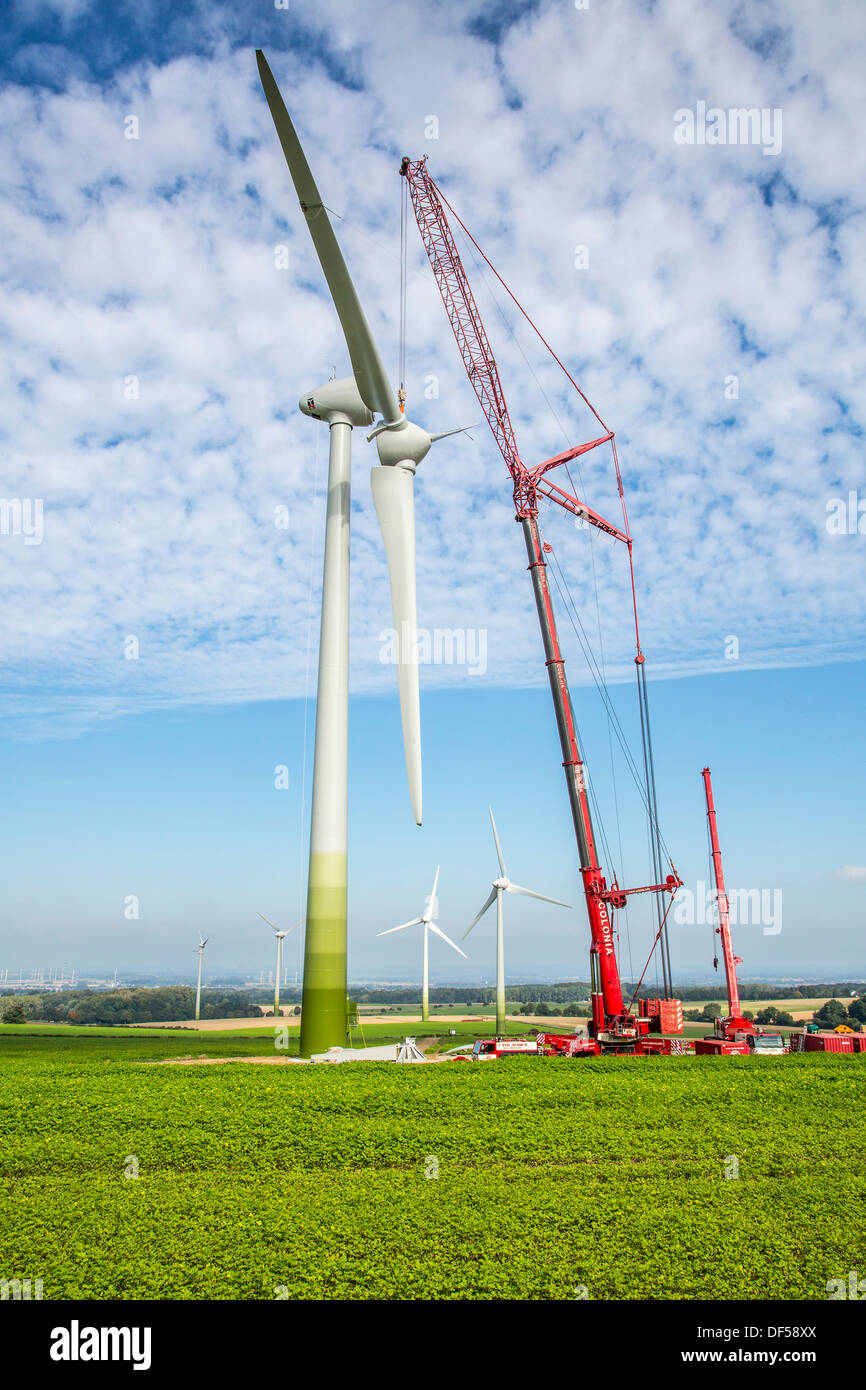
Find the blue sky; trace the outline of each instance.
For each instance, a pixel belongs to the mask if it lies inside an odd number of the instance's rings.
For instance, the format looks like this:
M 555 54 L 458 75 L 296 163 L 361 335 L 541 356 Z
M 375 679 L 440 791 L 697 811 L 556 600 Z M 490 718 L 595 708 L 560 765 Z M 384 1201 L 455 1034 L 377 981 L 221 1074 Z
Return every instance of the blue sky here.
M 6 743 L 3 839 L 15 879 L 6 905 L 5 957 L 14 966 L 77 960 L 80 967 L 147 969 L 183 965 L 199 927 L 211 936 L 211 970 L 258 972 L 270 968 L 271 942 L 255 910 L 290 926 L 303 912 L 304 838 L 309 791 L 310 744 L 304 798 L 304 702 L 271 702 L 131 716 L 73 739 Z M 862 858 L 861 776 L 866 750 L 862 711 L 862 664 L 763 671 L 656 682 L 651 689 L 663 830 L 685 885 L 709 881 L 701 766 L 711 765 L 729 888 L 782 889 L 782 931 L 765 935 L 759 923 L 744 925 L 735 936 L 745 975 L 861 974 L 863 881 L 839 879 L 838 869 Z M 394 700 L 362 696 L 353 701 L 350 838 L 352 969 L 364 978 L 414 978 L 419 949 L 404 937 L 375 940 L 376 932 L 418 914 L 440 863 L 440 921 L 452 939 L 463 931 L 486 895 L 496 864 L 487 815 L 488 798 L 494 806 L 509 873 L 515 881 L 578 905 L 575 913 L 509 898 L 510 973 L 584 975 L 585 927 L 549 693 L 539 690 L 433 691 L 425 701 L 425 825 L 411 823 Z M 618 755 L 611 776 L 607 729 L 596 695 L 579 691 L 575 707 L 609 842 L 618 858 L 615 784 L 624 852 L 622 882 L 632 887 L 647 881 L 645 834 L 637 793 Z M 467 965 L 434 941 L 435 975 L 475 980 L 493 970 L 493 922 L 485 920 L 470 937 Z M 672 925 L 672 954 L 682 974 L 711 971 L 710 928 Z M 623 962 L 642 968 L 650 940 L 645 899 L 637 899 L 622 937 Z M 633 734 L 637 707 L 632 688 L 619 685 L 613 693 L 624 727 Z M 139 920 L 124 919 L 124 902 L 131 893 L 140 898 Z M 275 789 L 274 768 L 288 767 L 289 788 Z
M 800 4 L 544 3 L 529 5 L 262 5 L 241 15 L 224 5 L 27 3 L 15 4 L 1 68 L 0 225 L 5 252 L 0 429 L 5 498 L 43 501 L 41 544 L 1 533 L 0 733 L 9 787 L 6 839 L 21 877 L 3 913 L 0 969 L 60 962 L 111 969 L 185 966 L 198 929 L 212 925 L 211 969 L 267 968 L 269 946 L 252 913 L 295 919 L 302 911 L 326 439 L 294 402 L 347 359 L 258 85 L 252 48 L 263 45 L 295 118 L 389 368 L 397 359 L 399 155 L 424 153 L 464 219 L 616 431 L 634 534 L 665 834 L 686 884 L 707 876 L 699 768 L 712 763 L 730 883 L 784 894 L 784 928 L 775 936 L 755 926 L 739 950 L 760 975 L 861 974 L 865 883 L 861 778 L 866 537 L 855 528 L 861 498 L 864 353 L 862 34 L 855 7 Z M 561 897 L 575 894 L 575 862 L 525 563 L 496 449 L 483 430 L 439 445 L 418 473 L 419 623 L 484 635 L 484 671 L 447 663 L 424 667 L 425 828 L 409 818 L 391 669 L 379 659 L 389 610 L 385 569 L 367 484 L 367 445 L 355 441 L 353 568 L 352 970 L 365 976 L 416 976 L 416 945 L 374 933 L 418 911 L 440 861 L 442 924 L 452 934 L 476 911 L 492 868 L 485 805 L 494 801 L 513 878 Z M 544 457 L 591 434 L 592 421 L 467 253 L 525 458 Z M 627 572 L 618 546 L 545 513 L 543 523 L 631 732 L 635 735 Z M 409 413 L 433 430 L 479 418 L 419 242 L 410 226 Z M 608 837 L 628 882 L 646 880 L 645 835 L 634 790 L 616 759 L 618 832 L 605 724 L 582 657 L 561 614 L 577 706 Z M 515 903 L 508 974 L 585 974 L 583 916 Z M 759 144 L 677 146 L 673 114 L 701 103 L 782 111 L 782 151 L 767 156 Z M 617 519 L 611 464 L 598 450 L 574 478 L 587 502 Z M 434 959 L 449 979 L 492 972 L 491 927 L 473 934 L 471 966 Z M 681 927 L 674 955 L 682 972 L 700 973 L 709 954 L 697 928 Z M 833 535 L 827 516 L 854 492 L 854 531 Z M 632 960 L 642 963 L 647 914 L 630 910 Z M 126 894 L 143 904 L 134 930 L 122 915 Z M 274 765 L 290 768 L 289 790 L 273 789 Z M 69 946 L 52 956 L 46 934 L 60 932 Z M 275 247 L 289 247 L 288 270 L 276 269 Z

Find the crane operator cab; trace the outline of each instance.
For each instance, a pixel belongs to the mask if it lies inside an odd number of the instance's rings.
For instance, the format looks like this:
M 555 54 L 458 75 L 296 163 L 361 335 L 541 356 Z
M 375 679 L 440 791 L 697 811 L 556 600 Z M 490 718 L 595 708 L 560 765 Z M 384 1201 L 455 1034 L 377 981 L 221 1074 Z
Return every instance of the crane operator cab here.
M 785 1051 L 784 1039 L 781 1034 L 775 1033 L 748 1034 L 748 1042 L 750 1054 L 759 1055 L 784 1055 Z

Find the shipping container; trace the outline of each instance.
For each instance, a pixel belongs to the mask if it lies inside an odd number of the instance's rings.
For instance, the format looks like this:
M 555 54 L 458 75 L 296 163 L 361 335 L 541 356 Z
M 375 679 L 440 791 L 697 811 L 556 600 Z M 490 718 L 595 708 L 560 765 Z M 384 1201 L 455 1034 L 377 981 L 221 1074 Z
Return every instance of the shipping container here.
M 837 1034 L 829 1032 L 805 1035 L 805 1051 L 809 1052 L 818 1051 L 842 1053 L 853 1053 L 854 1049 L 853 1042 L 854 1035 Z

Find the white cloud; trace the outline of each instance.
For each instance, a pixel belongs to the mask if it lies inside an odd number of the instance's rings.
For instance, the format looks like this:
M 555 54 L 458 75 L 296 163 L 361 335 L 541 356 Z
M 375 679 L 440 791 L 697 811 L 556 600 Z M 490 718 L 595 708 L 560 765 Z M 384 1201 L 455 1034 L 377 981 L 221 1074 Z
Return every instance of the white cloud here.
M 335 3 L 320 12 L 330 43 L 364 74 L 364 90 L 348 90 L 311 59 L 316 47 L 268 53 L 328 204 L 346 215 L 336 227 L 388 364 L 397 360 L 399 154 L 426 152 L 449 197 L 617 434 L 632 521 L 645 646 L 656 673 L 723 669 L 726 636 L 739 637 L 739 665 L 813 664 L 862 653 L 866 536 L 826 534 L 826 500 L 862 486 L 864 276 L 859 255 L 866 158 L 854 124 L 861 70 L 855 12 L 840 9 L 831 25 L 814 6 L 763 7 L 782 37 L 765 61 L 725 24 L 732 11 L 668 1 L 652 8 L 625 1 L 585 11 L 548 3 L 511 28 L 500 51 L 464 31 L 464 10 L 380 5 L 375 33 Z M 45 543 L 25 549 L 21 537 L 0 536 L 6 715 L 27 732 L 77 728 L 139 707 L 303 693 L 320 558 L 327 432 L 295 411 L 297 396 L 348 361 L 257 81 L 252 51 L 217 46 L 213 55 L 124 68 L 103 88 L 74 77 L 60 94 L 10 85 L 0 96 L 0 118 L 17 133 L 2 152 L 0 228 L 5 252 L 2 413 L 3 496 L 44 498 Z M 419 623 L 488 630 L 488 681 L 521 685 L 544 680 L 522 546 L 511 517 L 509 479 L 484 428 L 436 447 L 418 473 Z M 409 411 L 431 429 L 480 418 L 416 233 L 410 226 Z M 543 517 L 588 628 L 602 622 L 608 674 L 631 673 L 626 557 L 611 541 L 577 531 L 561 515 Z M 385 569 L 366 477 L 373 449 L 355 439 L 353 688 L 390 689 L 393 673 L 379 663 L 379 631 L 391 623 Z M 523 454 L 530 462 L 559 451 L 564 440 L 469 254 L 466 263 L 492 336 Z M 673 111 L 698 101 L 783 108 L 784 152 L 773 160 L 754 147 L 683 147 L 673 144 Z M 593 422 L 522 325 L 516 333 L 569 438 L 589 438 Z M 618 519 L 610 457 L 597 450 L 573 474 L 589 504 Z M 465 670 L 442 665 L 425 671 L 426 684 L 466 680 Z M 291 245 L 290 271 L 273 268 L 276 242 Z M 123 660 L 124 635 L 140 638 L 140 661 Z M 423 400 L 424 377 L 440 376 L 439 401 Z M 289 531 L 272 526 L 277 504 L 291 508 Z M 574 269 L 574 245 L 589 246 L 589 269 Z M 126 115 L 139 117 L 140 139 L 124 139 Z M 424 121 L 438 114 L 439 140 L 424 140 Z M 739 377 L 739 400 L 725 400 L 724 379 Z M 140 398 L 124 399 L 127 376 L 140 378 Z
M 850 865 L 845 865 L 836 871 L 835 876 L 839 879 L 844 881 L 859 882 L 866 882 L 866 866 Z

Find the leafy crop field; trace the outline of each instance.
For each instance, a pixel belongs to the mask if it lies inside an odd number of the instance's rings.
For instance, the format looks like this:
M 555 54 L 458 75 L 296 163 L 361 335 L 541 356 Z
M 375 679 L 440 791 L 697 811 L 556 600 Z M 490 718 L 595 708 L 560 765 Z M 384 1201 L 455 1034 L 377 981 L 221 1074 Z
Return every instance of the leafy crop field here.
M 485 1065 L 301 1067 L 289 1065 L 160 1066 L 159 1059 L 208 1052 L 209 1056 L 274 1055 L 272 1036 L 109 1033 L 44 1035 L 4 1029 L 0 1035 L 0 1278 L 43 1278 L 45 1299 L 573 1298 L 583 1285 L 589 1299 L 826 1298 L 826 1282 L 863 1264 L 864 1063 L 859 1057 L 812 1054 L 781 1059 L 519 1060 Z

